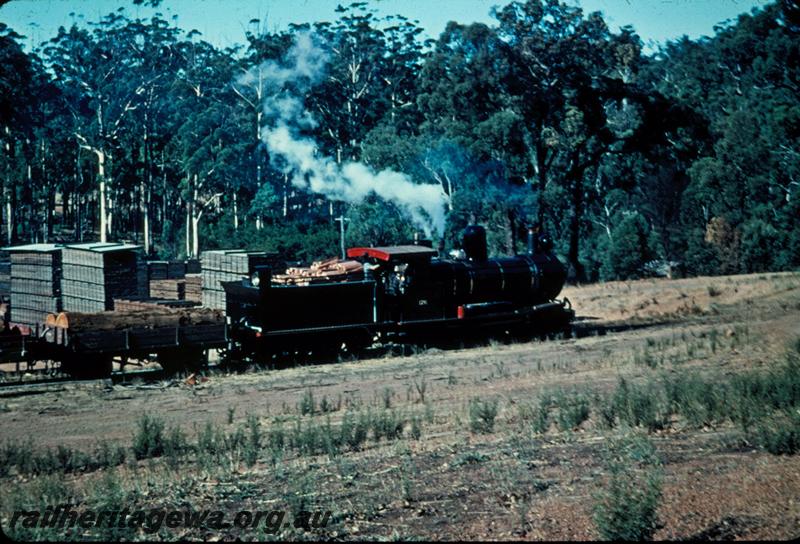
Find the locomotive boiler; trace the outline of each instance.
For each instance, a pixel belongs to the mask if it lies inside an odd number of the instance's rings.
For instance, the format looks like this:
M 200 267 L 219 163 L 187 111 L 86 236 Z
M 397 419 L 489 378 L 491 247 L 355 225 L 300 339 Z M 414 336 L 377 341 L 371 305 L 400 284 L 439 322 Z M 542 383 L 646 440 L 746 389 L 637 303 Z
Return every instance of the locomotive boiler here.
M 250 280 L 222 283 L 226 296 L 226 314 L 233 347 L 245 354 L 274 354 L 293 350 L 334 351 L 344 346 L 354 350 L 377 341 L 409 342 L 432 341 L 497 332 L 541 332 L 566 329 L 574 315 L 567 300 L 556 300 L 566 278 L 565 267 L 553 253 L 552 241 L 546 236 L 537 236 L 529 230 L 528 253 L 499 258 L 488 258 L 485 228 L 473 224 L 464 231 L 461 249 L 446 257 L 441 256 L 426 242 L 390 247 L 355 247 L 347 250 L 347 257 L 363 263 L 363 271 L 356 277 L 307 285 L 280 285 L 272 281 L 273 271 L 267 267 L 258 267 Z

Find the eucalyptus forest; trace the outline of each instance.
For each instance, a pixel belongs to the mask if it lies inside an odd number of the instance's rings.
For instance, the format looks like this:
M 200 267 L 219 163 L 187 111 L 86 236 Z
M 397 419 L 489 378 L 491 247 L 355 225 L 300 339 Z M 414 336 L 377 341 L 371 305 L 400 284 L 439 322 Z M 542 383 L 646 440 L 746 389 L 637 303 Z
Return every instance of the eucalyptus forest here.
M 252 20 L 239 45 L 219 49 L 195 30 L 179 28 L 161 14 L 140 21 L 122 8 L 93 23 L 77 23 L 28 50 L 19 31 L 0 23 L 0 234 L 4 244 L 106 240 L 134 241 L 156 258 L 186 258 L 208 249 L 240 247 L 277 251 L 290 260 L 305 261 L 338 254 L 341 220 L 348 245 L 384 245 L 407 242 L 418 232 L 452 249 L 466 224 L 485 224 L 493 255 L 524 250 L 526 229 L 534 224 L 551 235 L 575 282 L 639 277 L 667 266 L 691 275 L 798 269 L 800 256 L 800 5 L 796 0 L 782 0 L 718 25 L 711 37 L 671 41 L 649 51 L 634 27 L 611 28 L 603 16 L 557 0 L 526 0 L 495 6 L 492 25 L 451 22 L 434 40 L 408 15 L 380 16 L 368 1 L 338 7 L 336 19 L 270 32 L 266 21 Z M 330 172 L 352 173 L 335 192 L 321 187 L 279 151 L 280 126 L 293 116 L 292 135 Z M 314 45 L 314 57 L 297 56 L 303 40 Z M 355 188 L 358 171 L 379 184 Z M 286 67 L 305 68 L 313 59 L 313 70 L 285 75 Z M 442 221 L 437 224 L 429 205 L 441 205 Z M 132 0 L 156 7 L 160 0 Z

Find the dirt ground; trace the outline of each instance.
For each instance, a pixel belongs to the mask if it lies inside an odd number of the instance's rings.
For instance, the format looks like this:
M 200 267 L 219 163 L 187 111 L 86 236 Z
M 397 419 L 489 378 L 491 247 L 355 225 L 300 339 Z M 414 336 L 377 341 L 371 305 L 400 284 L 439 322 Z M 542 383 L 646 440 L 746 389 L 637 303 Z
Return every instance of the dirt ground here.
M 192 465 L 176 469 L 159 460 L 129 462 L 116 468 L 64 476 L 71 486 L 90 487 L 100 472 L 114 471 L 124 488 L 136 488 L 148 505 L 183 498 L 173 504 L 222 505 L 227 508 L 278 506 L 301 494 L 318 507 L 332 509 L 336 523 L 323 536 L 338 539 L 425 537 L 435 539 L 598 539 L 591 508 L 608 480 L 602 457 L 613 431 L 601 429 L 594 414 L 574 430 L 531 433 L 520 416 L 521 408 L 548 393 L 582 391 L 597 395 L 612 390 L 621 378 L 639 382 L 668 374 L 693 372 L 722 377 L 778 365 L 792 340 L 800 337 L 800 273 L 783 273 L 674 280 L 647 280 L 568 287 L 564 291 L 581 321 L 638 325 L 628 330 L 597 336 L 526 342 L 489 342 L 486 346 L 459 350 L 421 350 L 412 356 L 391 356 L 277 370 L 210 375 L 209 380 L 192 387 L 179 380 L 113 386 L 101 381 L 0 390 L 0 443 L 29 441 L 39 450 L 61 446 L 89 452 L 102 440 L 130 448 L 141 415 L 158 415 L 169 428 L 181 428 L 192 441 L 207 422 L 230 431 L 254 415 L 265 429 L 291 417 L 341 423 L 346 407 L 386 407 L 418 416 L 425 421 L 420 438 L 374 442 L 336 456 L 288 454 L 276 462 L 263 456 L 251 467 L 240 464 L 210 473 Z M 732 424 L 693 428 L 677 420 L 669 428 L 649 434 L 665 470 L 656 539 L 784 539 L 800 537 L 800 455 L 774 455 L 730 438 L 737 433 Z M 475 433 L 469 427 L 469 401 L 473 399 L 497 399 L 499 411 L 493 433 Z M 168 538 L 227 539 L 251 536 L 231 530 L 216 533 L 185 530 L 166 534 Z M 334 407 L 327 414 L 300 414 L 300 406 L 309 395 Z M 22 489 L 36 479 L 12 474 L 2 479 L 1 501 L 11 488 Z M 657 362 L 640 364 L 643 353 Z

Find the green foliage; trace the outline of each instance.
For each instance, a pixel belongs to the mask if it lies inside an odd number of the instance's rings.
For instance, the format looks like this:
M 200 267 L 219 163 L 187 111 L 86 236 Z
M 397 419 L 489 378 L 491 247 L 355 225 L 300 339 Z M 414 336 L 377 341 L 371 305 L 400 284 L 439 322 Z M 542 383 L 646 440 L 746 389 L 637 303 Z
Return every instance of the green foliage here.
M 269 251 L 277 252 L 285 260 L 309 262 L 338 255 L 339 239 L 338 228 L 327 221 L 315 220 L 311 222 L 267 223 L 260 229 L 256 229 L 253 223 L 249 222 L 235 231 L 229 218 L 220 218 L 215 222 L 204 223 L 201 227 L 201 238 L 203 242 L 203 249 L 219 249 L 242 248 L 250 250 Z
M 134 456 L 138 459 L 161 456 L 164 452 L 164 423 L 162 419 L 145 413 L 137 422 L 137 431 L 133 439 L 133 447 Z
M 549 396 L 543 395 L 539 400 L 538 407 L 531 404 L 522 403 L 518 405 L 519 416 L 521 421 L 525 424 L 529 425 L 531 430 L 535 433 L 540 434 L 546 433 L 550 426 L 550 419 L 549 412 L 552 402 Z
M 313 414 L 316 410 L 316 406 L 314 398 L 311 389 L 306 389 L 300 402 L 298 406 L 299 412 L 303 415 Z
M 639 277 L 642 273 L 643 266 L 650 256 L 648 245 L 649 227 L 644 217 L 639 214 L 633 214 L 624 218 L 616 228 L 612 230 L 612 240 L 609 249 L 604 258 L 600 273 L 601 279 L 608 280 Z
M 609 414 L 613 413 L 620 422 L 632 427 L 642 426 L 651 431 L 663 428 L 669 412 L 662 396 L 656 387 L 652 385 L 635 385 L 620 377 L 617 388 L 613 395 L 609 410 L 604 417 L 610 420 L 614 418 Z
M 765 418 L 759 421 L 755 430 L 750 433 L 750 440 L 770 453 L 777 455 L 791 455 L 800 452 L 800 415 L 795 411 L 785 413 L 780 413 L 770 418 Z
M 485 400 L 478 398 L 474 398 L 469 403 L 469 425 L 471 432 L 476 433 L 488 434 L 493 432 L 495 421 L 499 408 L 499 402 L 497 399 Z
M 789 62 L 800 40 L 783 3 L 768 4 L 717 28 L 708 40 L 676 40 L 650 55 L 633 28 L 612 29 L 599 13 L 587 13 L 570 3 L 527 0 L 497 6 L 494 25 L 450 23 L 437 39 L 424 41 L 421 28 L 407 19 L 382 18 L 362 2 L 340 8 L 336 19 L 307 26 L 319 36 L 328 57 L 325 74 L 302 95 L 313 116 L 302 134 L 315 140 L 317 154 L 404 172 L 416 182 L 436 185 L 447 198 L 446 244 L 455 247 L 464 226 L 475 221 L 487 225 L 490 254 L 509 254 L 524 248 L 525 225 L 539 223 L 554 239 L 557 253 L 568 260 L 576 280 L 640 277 L 648 260 L 678 261 L 687 274 L 713 274 L 800 268 L 800 98 L 790 82 L 798 80 L 797 63 Z M 6 121 L 0 135 L 0 178 L 8 192 L 11 232 L 1 232 L 13 242 L 90 240 L 98 237 L 100 156 L 104 157 L 114 238 L 142 241 L 146 210 L 152 238 L 151 253 L 164 259 L 193 253 L 195 227 L 198 249 L 239 248 L 275 251 L 288 260 L 306 262 L 339 254 L 336 215 L 348 216 L 347 245 L 406 243 L 416 229 L 396 205 L 371 195 L 351 204 L 302 191 L 261 144 L 259 131 L 265 123 L 263 78 L 239 77 L 288 52 L 299 26 L 281 32 L 247 33 L 243 48 L 219 49 L 157 15 L 142 21 L 115 11 L 94 25 L 74 24 L 26 53 L 20 34 L 0 25 L 0 117 Z
M 349 246 L 386 246 L 403 244 L 413 239 L 414 229 L 408 220 L 394 204 L 381 200 L 372 194 L 361 203 L 350 207 L 347 214 L 349 221 L 346 233 L 346 239 Z
M 589 399 L 584 395 L 574 390 L 571 392 L 560 392 L 556 397 L 554 402 L 558 407 L 558 423 L 559 427 L 562 431 L 573 430 L 589 418 L 590 412 Z M 536 427 L 541 425 L 538 421 Z
M 651 540 L 658 527 L 657 512 L 662 494 L 662 474 L 661 463 L 652 444 L 646 437 L 639 435 L 628 435 L 612 442 L 606 456 L 606 466 L 609 473 L 609 479 L 603 491 L 597 495 L 594 510 L 594 521 L 602 540 L 633 541 Z
M 39 452 L 30 441 L 19 443 L 8 443 L 0 446 L 0 476 L 6 476 L 15 471 L 20 474 L 26 475 L 43 474 L 58 472 L 66 473 L 94 471 L 102 468 L 111 467 L 124 463 L 126 456 L 126 450 L 120 446 L 113 446 L 107 442 L 103 441 L 98 444 L 93 455 L 60 445 L 54 450 L 49 449 Z
M 780 255 L 782 243 L 779 232 L 774 226 L 760 219 L 754 219 L 742 224 L 741 259 L 742 271 L 749 272 L 761 272 L 780 268 L 775 258 Z

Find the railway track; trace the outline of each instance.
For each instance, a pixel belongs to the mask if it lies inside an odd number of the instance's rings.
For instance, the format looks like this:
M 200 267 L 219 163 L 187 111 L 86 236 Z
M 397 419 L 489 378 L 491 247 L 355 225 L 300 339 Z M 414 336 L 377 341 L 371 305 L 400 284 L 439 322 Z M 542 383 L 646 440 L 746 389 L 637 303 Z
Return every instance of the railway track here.
M 121 372 L 116 370 L 109 377 L 89 379 L 85 378 L 77 378 L 63 374 L 52 375 L 52 370 L 41 369 L 28 371 L 20 376 L 9 372 L 0 383 L 0 398 L 4 397 L 3 390 L 16 388 L 23 389 L 54 384 L 87 383 L 92 382 L 109 382 L 115 385 L 134 380 L 141 380 L 147 382 L 159 381 L 169 378 L 166 372 L 159 368 Z M 10 396 L 20 396 L 11 394 Z
M 38 387 L 56 384 L 106 382 L 115 385 L 133 381 L 151 383 L 175 378 L 175 375 L 160 368 L 148 368 L 144 369 L 112 372 L 108 378 L 78 378 L 60 373 L 54 374 L 51 368 L 13 372 L 0 372 L 0 397 L 26 395 L 25 390 L 32 390 Z M 571 331 L 547 335 L 552 340 L 566 337 L 579 338 L 659 326 L 672 323 L 676 320 L 666 320 L 635 323 L 597 323 L 590 319 L 577 319 L 571 326 Z M 365 360 L 383 356 L 399 347 L 402 354 L 410 355 L 414 351 L 407 351 L 408 345 L 400 344 L 385 344 L 377 348 L 370 348 L 359 353 L 350 354 L 358 360 Z M 243 369 L 255 366 L 292 366 L 291 362 L 281 365 L 263 362 L 251 361 L 238 366 L 211 363 L 204 370 L 213 373 L 218 371 L 239 368 Z M 486 344 L 477 341 L 470 345 L 461 344 L 440 347 L 456 349 L 478 347 Z M 331 361 L 324 359 L 311 360 L 302 362 L 326 363 Z

